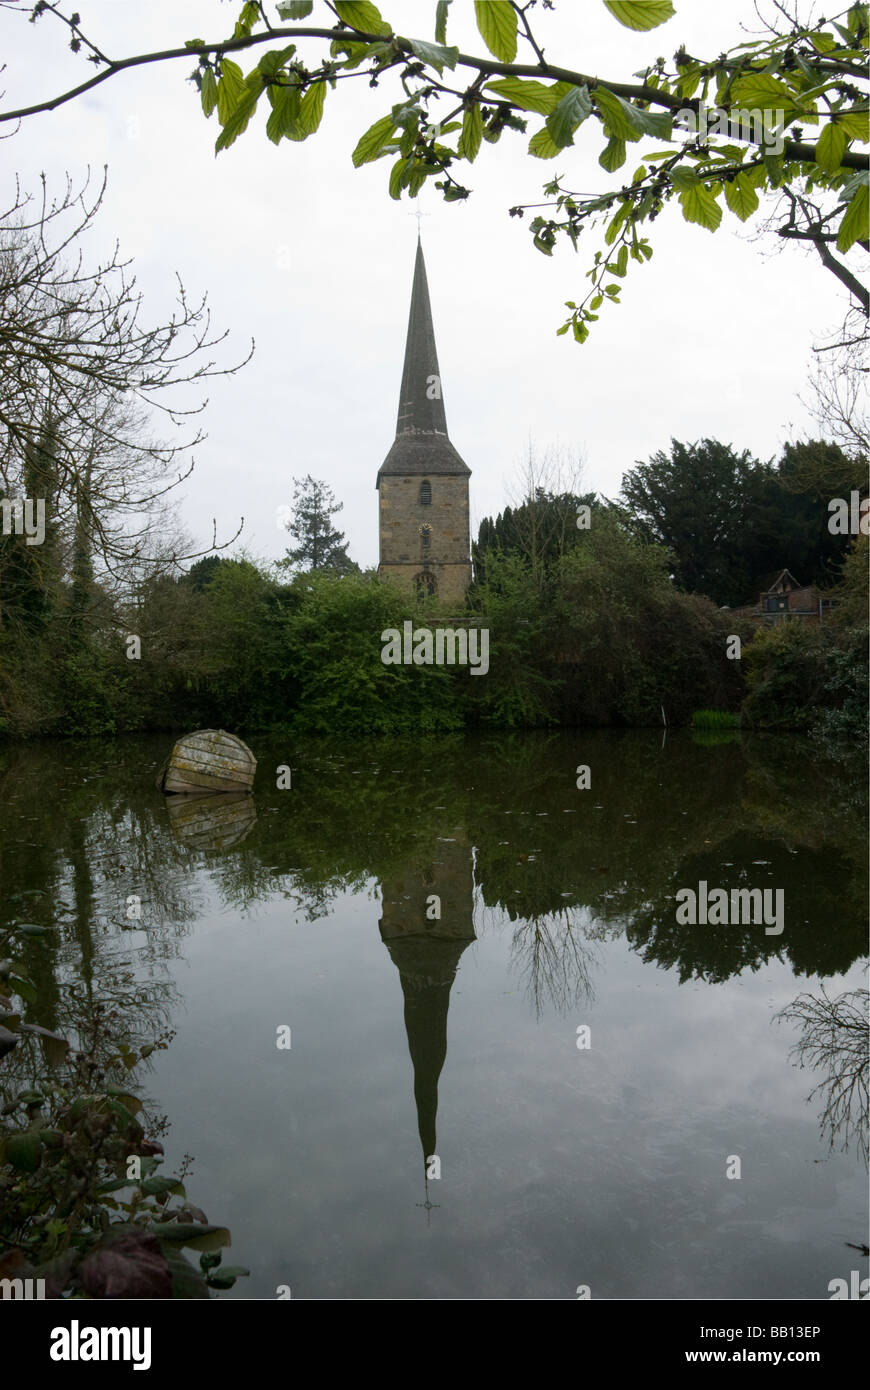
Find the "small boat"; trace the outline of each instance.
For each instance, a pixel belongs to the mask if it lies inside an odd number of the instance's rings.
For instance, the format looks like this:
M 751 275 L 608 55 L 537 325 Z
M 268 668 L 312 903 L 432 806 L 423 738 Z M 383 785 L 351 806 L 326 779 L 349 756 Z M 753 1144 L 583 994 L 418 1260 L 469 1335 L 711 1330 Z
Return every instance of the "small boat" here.
M 241 739 L 223 730 L 200 730 L 179 739 L 157 776 L 157 788 L 166 794 L 201 795 L 230 792 L 250 793 L 253 788 L 256 760 L 250 749 Z

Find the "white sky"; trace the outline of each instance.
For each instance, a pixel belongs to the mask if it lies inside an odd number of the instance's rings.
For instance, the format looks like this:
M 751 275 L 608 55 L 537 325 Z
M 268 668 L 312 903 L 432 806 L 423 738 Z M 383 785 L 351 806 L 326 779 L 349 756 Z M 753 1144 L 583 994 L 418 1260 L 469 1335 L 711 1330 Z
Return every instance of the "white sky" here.
M 167 311 L 177 270 L 192 298 L 207 290 L 217 327 L 231 329 L 230 355 L 243 356 L 253 336 L 257 355 L 239 375 L 212 382 L 196 471 L 183 488 L 182 519 L 201 542 L 210 538 L 212 516 L 224 536 L 245 516 L 242 543 L 255 557 L 278 558 L 288 539 L 276 524 L 276 509 L 292 497 L 291 476 L 310 473 L 329 482 L 345 507 L 337 519 L 359 564 L 377 563 L 376 473 L 394 437 L 416 234 L 412 202 L 387 197 L 390 157 L 354 171 L 350 155 L 359 135 L 401 97 L 396 78 L 372 91 L 364 77 L 328 92 L 322 129 L 305 143 L 271 144 L 265 136 L 266 107 L 232 148 L 215 159 L 216 116 L 206 123 L 188 75 L 196 61 L 181 60 L 124 73 L 59 111 L 31 118 L 0 149 L 0 190 L 7 206 L 15 172 L 35 191 L 41 170 L 58 193 L 65 173 L 110 167 L 100 235 L 134 257 L 147 319 Z M 555 334 L 568 299 L 583 299 L 586 271 L 600 242 L 592 231 L 576 257 L 567 245 L 548 260 L 533 248 L 527 224 L 506 215 L 510 205 L 541 200 L 543 183 L 557 172 L 576 190 L 602 189 L 632 174 L 637 157 L 611 177 L 596 164 L 603 142 L 597 121 L 588 121 L 564 156 L 546 163 L 526 156 L 527 137 L 509 132 L 456 174 L 474 193 L 465 204 L 444 204 L 434 188 L 422 194 L 423 234 L 450 437 L 471 469 L 472 526 L 501 509 L 528 439 L 580 451 L 586 458 L 583 486 L 614 497 L 624 470 L 676 439 L 718 438 L 766 459 L 811 425 L 801 403 L 813 341 L 841 319 L 848 297 L 818 260 L 792 244 L 771 257 L 728 212 L 717 234 L 683 224 L 678 207 L 669 208 L 652 227 L 653 261 L 630 269 L 620 306 L 604 310 L 585 347 Z M 660 53 L 714 54 L 742 40 L 739 22 L 758 27 L 750 0 L 677 0 L 677 17 L 651 34 L 634 35 L 611 18 L 599 0 L 559 0 L 555 13 L 537 12 L 536 30 L 550 61 L 624 81 Z M 229 35 L 240 4 L 215 0 L 154 0 L 148 5 L 111 0 L 80 0 L 84 30 L 114 57 Z M 37 26 L 4 9 L 0 14 L 3 110 L 54 94 L 90 76 L 91 66 L 68 51 L 63 29 L 49 14 Z M 399 32 L 432 39 L 435 0 L 384 0 L 381 10 Z M 453 0 L 448 41 L 481 53 L 470 0 Z

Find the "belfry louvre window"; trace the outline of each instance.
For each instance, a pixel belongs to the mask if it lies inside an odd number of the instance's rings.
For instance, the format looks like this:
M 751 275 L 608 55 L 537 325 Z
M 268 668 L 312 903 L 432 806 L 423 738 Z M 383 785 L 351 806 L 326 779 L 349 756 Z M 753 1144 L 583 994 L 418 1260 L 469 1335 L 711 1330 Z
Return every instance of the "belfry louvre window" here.
M 420 505 L 428 506 L 431 505 L 431 496 L 432 498 L 431 483 L 427 480 L 423 480 L 420 486 L 419 501 Z

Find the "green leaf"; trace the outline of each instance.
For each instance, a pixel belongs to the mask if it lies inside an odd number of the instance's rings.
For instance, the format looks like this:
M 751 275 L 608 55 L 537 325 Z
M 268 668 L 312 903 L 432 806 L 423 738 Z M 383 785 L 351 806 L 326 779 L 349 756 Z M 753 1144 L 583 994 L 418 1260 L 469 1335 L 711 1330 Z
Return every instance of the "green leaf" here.
M 377 159 L 384 151 L 385 146 L 389 144 L 396 130 L 392 117 L 388 115 L 375 122 L 360 138 L 352 154 L 353 167 L 359 167 L 363 164 Z
M 141 1099 L 124 1088 L 114 1085 L 108 1085 L 106 1088 L 107 1095 L 119 1101 L 131 1114 L 135 1115 L 138 1111 L 142 1109 L 142 1103 Z
M 444 66 L 454 70 L 459 54 L 459 47 L 449 47 L 410 38 L 409 43 L 414 54 L 423 62 L 435 68 L 440 76 L 443 71 Z
M 129 1129 L 132 1121 L 132 1113 L 127 1105 L 121 1100 L 112 1098 L 106 1101 L 106 1107 L 121 1123 L 119 1127 L 123 1130 Z
M 437 172 L 433 167 L 417 161 L 413 161 L 408 171 L 407 184 L 410 196 L 416 197 L 428 176 Z
M 313 7 L 313 0 L 285 0 L 277 5 L 277 11 L 280 18 L 291 21 L 304 18 L 311 14 Z
M 868 205 L 870 205 L 870 189 L 868 189 L 867 175 L 865 173 L 864 180 L 857 188 L 849 204 L 840 227 L 836 244 L 840 253 L 846 253 L 856 241 L 866 239 L 868 235 Z
M 142 1192 L 150 1196 L 160 1196 L 166 1194 L 185 1196 L 185 1190 L 183 1184 L 177 1179 L 159 1176 L 147 1178 L 141 1185 Z
M 206 117 L 210 117 L 217 103 L 217 81 L 212 68 L 208 68 L 203 71 L 201 90 L 201 101 L 203 111 Z
M 553 112 L 547 117 L 546 127 L 558 147 L 563 148 L 572 144 L 574 133 L 581 123 L 589 117 L 593 108 L 591 98 L 587 87 L 583 85 L 572 89 L 562 98 Z
M 37 997 L 37 992 L 32 982 L 14 974 L 10 974 L 8 978 L 11 989 L 27 1002 L 34 1003 Z
M 717 230 L 722 218 L 722 210 L 710 191 L 701 182 L 696 186 L 685 190 L 678 197 L 683 210 L 684 219 L 688 222 L 696 223 L 712 231 Z
M 99 1192 L 105 1194 L 116 1192 L 135 1185 L 135 1180 L 129 1179 L 125 1177 L 111 1180 L 101 1184 L 99 1188 Z M 42 1132 L 47 1134 L 47 1131 Z
M 338 40 L 334 40 L 330 45 L 330 56 L 342 59 L 340 66 L 349 70 L 356 68 L 368 58 L 384 52 L 387 46 L 380 41 L 370 43 L 343 38 Z
M 532 111 L 547 115 L 554 111 L 557 106 L 567 93 L 577 89 L 564 82 L 560 82 L 549 85 L 538 81 L 511 77 L 505 77 L 487 81 L 486 86 L 503 98 L 521 109 Z
M 623 26 L 636 31 L 648 31 L 659 26 L 674 16 L 675 10 L 671 0 L 605 0 L 605 6 Z
M 605 244 L 609 246 L 613 244 L 617 237 L 620 229 L 629 213 L 631 209 L 631 202 L 623 201 L 618 204 L 617 210 L 605 228 Z
M 147 1227 L 158 1240 L 185 1246 L 195 1250 L 214 1250 L 231 1244 L 230 1232 L 227 1228 L 198 1223 L 156 1222 Z
M 335 0 L 335 8 L 341 20 L 351 28 L 368 33 L 387 35 L 391 33 L 390 25 L 385 23 L 377 7 L 369 0 Z
M 638 141 L 643 134 L 653 135 L 659 138 L 670 139 L 672 127 L 672 117 L 667 113 L 655 114 L 640 108 L 598 85 L 595 90 L 595 99 L 608 134 L 627 141 Z
M 538 158 L 549 159 L 560 153 L 560 146 L 555 143 L 549 131 L 545 126 L 533 135 L 530 140 L 528 149 L 530 154 Z
M 229 59 L 225 58 L 221 62 L 221 77 L 217 84 L 217 104 L 218 120 L 222 126 L 226 124 L 236 107 L 248 91 L 241 68 Z
M 407 172 L 411 161 L 407 158 L 401 157 L 394 165 L 391 171 L 389 181 L 389 195 L 392 199 L 397 200 L 401 199 L 401 194 L 405 181 L 405 176 Z
M 206 1299 L 210 1297 L 206 1283 L 199 1273 L 193 1268 L 177 1246 L 167 1246 L 163 1254 L 172 1277 L 172 1299 Z
M 640 139 L 640 132 L 624 102 L 614 94 L 602 87 L 596 87 L 595 92 L 595 101 L 602 118 L 607 134 L 622 141 L 635 142 Z
M 763 152 L 763 164 L 767 181 L 773 189 L 779 187 L 783 181 L 784 175 L 784 156 Z
M 673 187 L 680 191 L 693 188 L 700 182 L 699 177 L 695 170 L 686 166 L 677 165 L 670 171 L 668 176 Z
M 678 84 L 679 96 L 687 100 L 692 98 L 700 85 L 702 70 L 702 65 L 696 64 L 684 69 L 679 69 L 681 75 Z
M 489 51 L 500 61 L 512 63 L 516 57 L 518 17 L 516 11 L 508 0 L 475 0 L 475 13 L 478 29 Z
M 215 154 L 229 147 L 246 128 L 256 109 L 257 103 L 262 90 L 262 78 L 260 74 L 260 85 L 253 87 L 247 84 L 245 94 L 226 121 L 215 143 Z
M 267 123 L 266 132 L 269 139 L 277 145 L 284 136 L 289 136 L 298 121 L 300 105 L 300 97 L 299 88 L 294 85 L 270 85 L 267 90 L 272 110 Z
M 237 1278 L 249 1276 L 250 1271 L 244 1267 L 234 1266 L 228 1266 L 213 1270 L 208 1277 L 208 1282 L 211 1287 L 222 1289 L 232 1288 Z
M 460 158 L 465 158 L 473 162 L 480 148 L 483 131 L 483 120 L 480 107 L 476 102 L 470 110 L 465 110 L 463 118 L 462 131 L 458 144 L 458 154 Z
M 734 84 L 732 91 L 732 107 L 793 110 L 797 104 L 792 90 L 782 82 L 765 73 L 755 73 L 739 79 Z
M 848 137 L 866 143 L 870 138 L 870 113 L 866 110 L 852 109 L 854 110 L 837 112 L 836 118 L 838 124 L 842 126 Z
M 754 188 L 759 189 L 764 187 L 767 179 L 767 172 L 763 164 L 757 165 L 745 171 L 740 177 L 745 178 L 750 185 Z
M 5 1161 L 18 1171 L 31 1173 L 36 1171 L 40 1165 L 42 1153 L 42 1144 L 38 1134 L 34 1130 L 12 1135 L 6 1140 L 5 1149 Z
M 296 44 L 291 44 L 280 50 L 270 50 L 261 57 L 257 66 L 259 71 L 266 77 L 274 78 L 296 51 Z
M 440 44 L 446 44 L 446 30 L 449 7 L 451 0 L 438 0 L 436 7 L 435 34 L 436 42 Z
M 321 122 L 326 94 L 326 82 L 320 81 L 310 86 L 301 99 L 297 118 L 293 128 L 286 132 L 287 138 L 296 141 L 303 141 L 310 135 L 316 132 Z
M 757 210 L 759 203 L 759 199 L 751 182 L 745 174 L 741 173 L 731 182 L 726 181 L 724 187 L 726 202 L 730 210 L 737 215 L 741 221 L 745 221 Z
M 234 39 L 249 37 L 261 17 L 260 9 L 257 0 L 246 0 L 236 23 L 233 34 Z
M 828 173 L 833 174 L 841 167 L 841 161 L 847 145 L 847 135 L 842 125 L 829 120 L 825 126 L 816 144 L 815 160 L 818 165 Z
M 624 141 L 612 135 L 607 144 L 599 157 L 599 164 L 609 172 L 614 172 L 624 164 L 626 159 L 626 146 Z

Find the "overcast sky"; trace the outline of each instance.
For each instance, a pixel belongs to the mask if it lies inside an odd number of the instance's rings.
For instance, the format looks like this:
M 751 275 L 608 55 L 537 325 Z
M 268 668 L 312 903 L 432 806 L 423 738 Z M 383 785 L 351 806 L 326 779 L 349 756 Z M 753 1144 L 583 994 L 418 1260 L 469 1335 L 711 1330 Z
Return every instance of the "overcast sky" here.
M 354 171 L 350 155 L 359 135 L 400 98 L 395 78 L 372 90 L 364 77 L 328 93 L 321 131 L 305 143 L 269 143 L 263 111 L 231 149 L 215 158 L 216 116 L 206 123 L 188 75 L 195 63 L 182 60 L 121 74 L 69 106 L 29 119 L 0 149 L 0 188 L 7 206 L 15 173 L 33 190 L 43 170 L 57 192 L 65 176 L 108 165 L 109 182 L 99 233 L 134 258 L 148 318 L 166 313 L 178 271 L 191 297 L 207 290 L 217 327 L 231 330 L 226 362 L 256 340 L 256 357 L 239 375 L 213 382 L 204 422 L 208 435 L 179 504 L 188 530 L 207 541 L 213 516 L 225 535 L 245 516 L 244 545 L 255 557 L 278 558 L 288 539 L 276 522 L 277 508 L 290 500 L 294 474 L 326 479 L 345 506 L 338 520 L 360 565 L 377 563 L 377 471 L 394 437 L 417 227 L 413 203 L 386 195 L 390 158 Z M 675 439 L 717 438 L 765 458 L 777 455 L 785 439 L 813 430 L 802 402 L 813 342 L 842 318 L 847 296 L 817 259 L 791 244 L 774 256 L 728 213 L 716 235 L 683 223 L 678 207 L 669 208 L 651 228 L 654 260 L 629 272 L 620 306 L 604 312 L 585 346 L 555 335 L 567 300 L 584 298 L 586 270 L 600 241 L 590 231 L 576 256 L 567 245 L 548 260 L 533 248 L 527 225 L 507 215 L 510 205 L 541 200 L 543 183 L 558 171 L 574 189 L 589 191 L 617 184 L 639 161 L 608 177 L 596 162 L 603 143 L 598 122 L 588 121 L 564 156 L 547 163 L 526 155 L 527 137 L 508 133 L 457 175 L 474 190 L 466 204 L 444 204 L 434 189 L 422 193 L 423 235 L 450 437 L 471 469 L 472 527 L 504 506 L 528 441 L 584 455 L 583 487 L 614 497 L 625 470 Z M 558 0 L 555 13 L 539 12 L 535 24 L 550 61 L 620 80 L 683 43 L 692 54 L 712 55 L 748 37 L 738 26 L 759 27 L 750 0 L 676 0 L 677 16 L 652 34 L 634 35 L 610 17 L 599 0 Z M 160 0 L 134 5 L 115 0 L 80 0 L 83 29 L 114 57 L 229 35 L 239 4 L 219 0 Z M 23 15 L 0 11 L 5 110 L 54 94 L 91 75 L 90 65 L 68 52 L 63 30 L 50 15 L 31 26 Z M 381 10 L 399 32 L 432 39 L 435 0 L 384 0 Z M 449 41 L 479 53 L 471 0 L 453 0 Z

